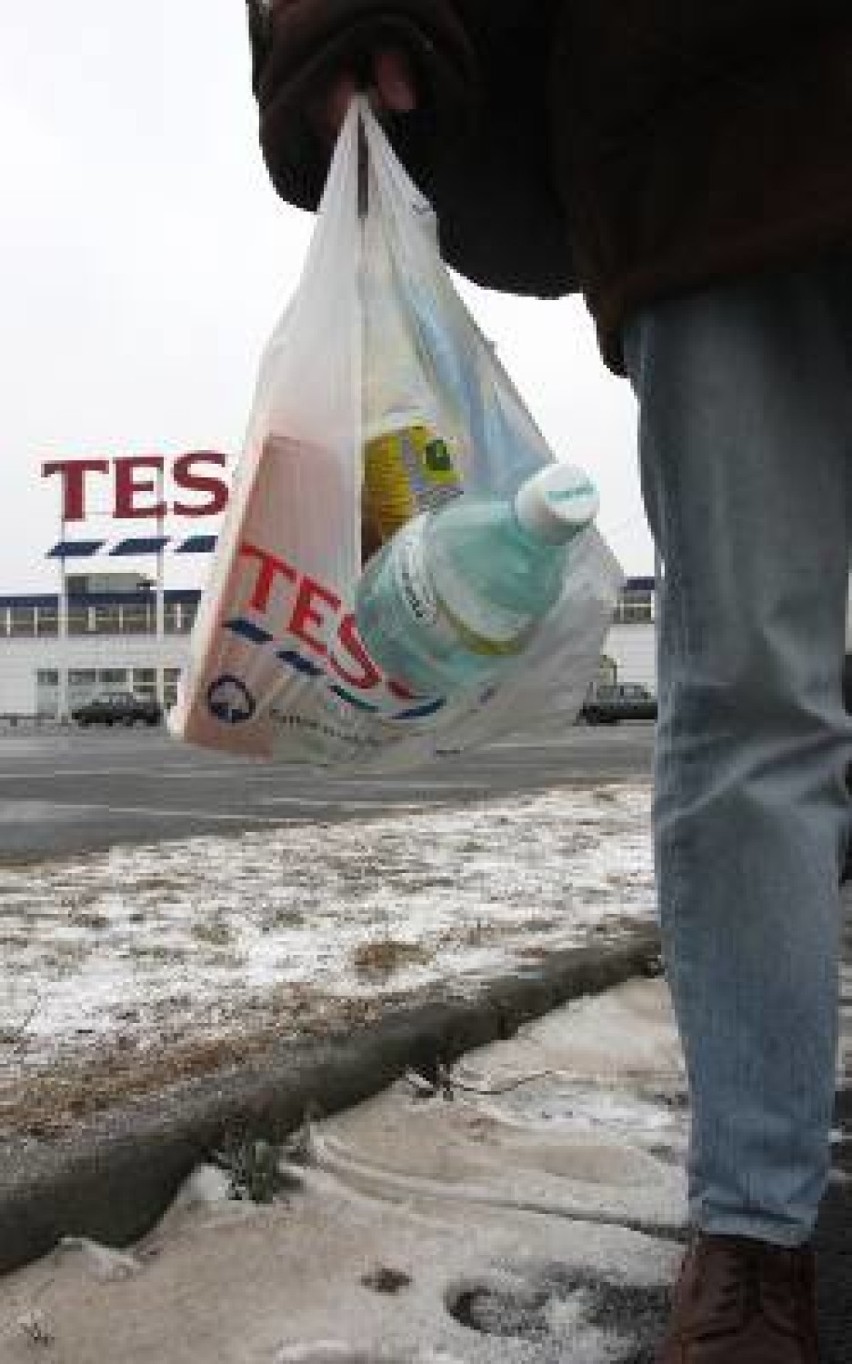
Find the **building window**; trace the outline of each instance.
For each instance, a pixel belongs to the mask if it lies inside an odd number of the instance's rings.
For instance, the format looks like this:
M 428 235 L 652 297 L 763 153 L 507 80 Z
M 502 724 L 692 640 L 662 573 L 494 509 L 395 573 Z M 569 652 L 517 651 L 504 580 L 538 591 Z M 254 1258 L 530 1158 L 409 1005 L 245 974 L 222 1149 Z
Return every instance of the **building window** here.
M 38 636 L 56 636 L 58 632 L 58 612 L 56 607 L 50 606 L 39 606 L 36 611 L 36 632 Z
M 68 703 L 70 708 L 85 702 L 93 696 L 96 690 L 97 675 L 94 670 L 87 670 L 71 669 L 68 673 Z
M 617 604 L 614 616 L 614 622 L 622 624 L 635 624 L 652 623 L 654 619 L 654 593 L 647 589 L 631 589 L 627 588 L 622 593 Z
M 174 668 L 166 668 L 164 671 L 164 703 L 167 708 L 176 704 L 177 698 L 178 683 L 180 674 L 180 669 Z
M 46 688 L 58 687 L 59 683 L 59 672 L 55 669 L 37 670 L 37 686 Z
M 121 624 L 121 632 L 125 634 L 145 634 L 153 631 L 153 612 L 146 604 L 130 604 L 120 606 Z
M 103 669 L 98 671 L 97 677 L 99 685 L 105 689 L 112 690 L 125 689 L 127 685 L 127 669 Z
M 35 609 L 31 607 L 12 606 L 10 614 L 10 634 L 15 637 L 31 636 L 35 635 Z
M 191 631 L 197 611 L 197 604 L 193 602 L 165 602 L 164 625 L 165 633 L 172 634 L 185 634 Z
M 118 605 L 104 604 L 93 607 L 93 624 L 94 632 L 100 634 L 118 634 L 120 629 L 120 615 Z
M 90 632 L 90 609 L 84 606 L 76 604 L 68 606 L 67 619 L 68 635 L 82 635 Z
M 132 689 L 135 694 L 152 699 L 156 699 L 157 674 L 154 668 L 135 668 L 132 675 Z

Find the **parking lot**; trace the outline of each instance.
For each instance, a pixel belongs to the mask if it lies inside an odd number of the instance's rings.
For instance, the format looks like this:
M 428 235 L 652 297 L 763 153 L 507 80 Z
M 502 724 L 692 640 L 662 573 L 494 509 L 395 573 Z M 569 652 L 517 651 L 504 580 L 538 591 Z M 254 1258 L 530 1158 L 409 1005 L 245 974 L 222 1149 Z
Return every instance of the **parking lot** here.
M 556 738 L 538 739 L 524 735 L 502 741 L 472 756 L 448 759 L 420 771 L 393 777 L 325 777 L 300 768 L 242 762 L 186 747 L 170 739 L 164 731 L 9 730 L 0 735 L 0 860 L 17 861 L 106 848 L 114 845 L 263 828 L 295 821 L 351 819 L 399 806 L 462 802 L 603 780 L 644 778 L 650 775 L 653 725 L 640 722 L 603 728 L 574 726 Z

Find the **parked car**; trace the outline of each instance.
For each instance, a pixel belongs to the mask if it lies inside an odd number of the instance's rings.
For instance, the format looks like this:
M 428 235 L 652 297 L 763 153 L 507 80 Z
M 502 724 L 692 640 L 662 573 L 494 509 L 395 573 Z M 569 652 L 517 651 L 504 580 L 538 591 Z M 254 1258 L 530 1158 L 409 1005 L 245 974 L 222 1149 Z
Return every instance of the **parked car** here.
M 624 720 L 655 720 L 657 716 L 657 702 L 655 696 L 640 684 L 600 684 L 591 691 L 581 710 L 581 719 L 591 724 L 612 724 Z
M 130 692 L 113 692 L 98 695 L 71 710 L 72 719 L 82 727 L 95 724 L 131 726 L 138 723 L 154 726 L 160 723 L 163 717 L 163 711 L 159 701 L 153 698 L 138 696 Z

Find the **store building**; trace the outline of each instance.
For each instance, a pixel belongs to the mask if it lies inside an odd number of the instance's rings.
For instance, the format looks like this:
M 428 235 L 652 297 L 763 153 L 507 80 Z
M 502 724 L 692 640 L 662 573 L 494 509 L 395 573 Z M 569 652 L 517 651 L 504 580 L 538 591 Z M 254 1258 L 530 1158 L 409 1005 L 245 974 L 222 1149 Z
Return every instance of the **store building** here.
M 178 674 L 186 657 L 187 639 L 194 619 L 199 595 L 198 589 L 164 589 L 161 609 L 150 581 L 137 575 L 103 574 L 91 577 L 68 577 L 67 618 L 63 629 L 61 594 L 0 596 L 0 715 L 59 717 L 93 695 L 107 691 L 129 690 L 159 699 L 167 706 L 175 701 Z
M 656 695 L 655 613 L 656 607 L 655 579 L 651 576 L 628 578 L 621 591 L 614 614 L 613 621 L 604 646 L 603 669 L 611 662 L 610 676 L 613 681 L 641 684 Z
M 41 466 L 46 493 L 58 507 L 57 534 L 32 578 L 55 586 L 55 590 L 0 595 L 0 715 L 64 718 L 75 705 L 105 691 L 130 690 L 172 705 L 199 599 L 199 588 L 215 545 L 218 521 L 229 497 L 225 454 L 197 450 L 172 456 L 158 455 L 56 459 Z
M 168 456 L 152 454 L 120 457 L 52 460 L 41 467 L 46 492 L 58 503 L 58 538 L 45 554 L 54 574 L 56 591 L 0 596 L 0 717 L 64 718 L 77 705 L 104 691 L 129 691 L 159 699 L 166 708 L 175 702 L 179 674 L 187 658 L 189 640 L 221 516 L 229 497 L 225 455 L 207 450 Z M 642 683 L 655 691 L 653 631 L 654 578 L 628 579 L 619 599 L 601 663 L 601 678 Z
M 68 574 L 64 612 L 62 594 L 0 596 L 0 715 L 58 718 L 92 696 L 105 691 L 127 690 L 160 699 L 167 707 L 175 701 L 178 676 L 187 656 L 188 640 L 200 598 L 199 588 L 161 588 L 143 575 L 127 573 Z M 612 680 L 639 682 L 655 691 L 653 631 L 654 587 L 652 578 L 629 579 L 620 596 L 602 660 L 601 677 Z

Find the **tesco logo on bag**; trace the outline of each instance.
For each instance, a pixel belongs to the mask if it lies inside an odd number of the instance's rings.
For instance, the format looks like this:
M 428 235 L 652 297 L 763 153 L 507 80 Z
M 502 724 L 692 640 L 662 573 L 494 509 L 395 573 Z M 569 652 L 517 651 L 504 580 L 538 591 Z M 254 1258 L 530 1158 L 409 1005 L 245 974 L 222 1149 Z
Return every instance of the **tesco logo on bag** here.
M 239 545 L 238 560 L 243 570 L 243 608 L 223 621 L 223 628 L 250 646 L 267 650 L 283 669 L 325 682 L 331 692 L 351 706 L 402 720 L 421 719 L 438 711 L 445 703 L 443 698 L 418 698 L 406 687 L 383 674 L 370 657 L 359 636 L 353 612 L 346 610 L 339 594 L 274 553 L 245 540 Z
M 200 518 L 217 516 L 226 508 L 229 495 L 228 484 L 221 475 L 229 460 L 225 454 L 211 451 L 192 451 L 170 458 L 156 454 L 102 458 L 53 460 L 42 464 L 42 478 L 59 477 L 62 497 L 62 518 L 65 523 L 83 522 L 91 515 L 102 515 L 104 492 L 109 495 L 111 520 L 153 519 L 160 520 L 171 514 L 177 517 Z M 170 473 L 171 499 L 165 496 L 166 471 Z M 94 493 L 99 507 L 93 511 L 90 504 Z

